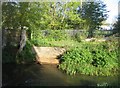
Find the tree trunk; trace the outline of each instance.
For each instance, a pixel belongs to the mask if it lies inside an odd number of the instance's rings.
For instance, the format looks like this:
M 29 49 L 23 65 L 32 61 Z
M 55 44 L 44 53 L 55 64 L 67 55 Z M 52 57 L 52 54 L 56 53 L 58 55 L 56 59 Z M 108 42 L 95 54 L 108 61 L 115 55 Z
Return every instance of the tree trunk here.
M 26 30 L 22 29 L 21 36 L 20 35 L 20 40 L 18 52 L 19 53 L 22 51 L 26 44 L 27 37 L 26 36 Z
M 87 38 L 92 38 L 93 36 L 93 30 L 91 29 L 89 29 Z
M 87 38 L 93 38 L 94 36 L 94 32 L 96 28 L 97 27 L 91 26 L 90 26 L 88 31 L 88 35 Z

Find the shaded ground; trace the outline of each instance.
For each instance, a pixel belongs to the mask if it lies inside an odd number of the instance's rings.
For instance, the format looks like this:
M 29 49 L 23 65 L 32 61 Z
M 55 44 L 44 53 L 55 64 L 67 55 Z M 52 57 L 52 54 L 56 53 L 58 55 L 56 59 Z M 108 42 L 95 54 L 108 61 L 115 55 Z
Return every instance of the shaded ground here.
M 102 85 L 109 86 L 115 86 L 113 87 L 117 88 L 118 84 L 118 79 L 117 75 L 116 77 L 104 77 L 88 76 L 81 75 L 77 76 L 70 76 L 63 73 L 55 67 L 57 66 L 55 65 L 47 65 L 31 64 L 22 65 L 8 64 L 3 64 L 2 71 L 2 85 L 5 86 L 95 86 L 99 85 L 104 86 Z

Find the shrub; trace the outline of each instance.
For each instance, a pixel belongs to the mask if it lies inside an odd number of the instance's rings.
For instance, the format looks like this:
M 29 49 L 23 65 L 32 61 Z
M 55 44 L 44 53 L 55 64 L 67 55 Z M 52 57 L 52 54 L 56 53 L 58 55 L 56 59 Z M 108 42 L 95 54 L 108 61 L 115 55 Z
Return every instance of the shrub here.
M 29 62 L 33 62 L 35 58 L 35 54 L 33 54 L 32 49 L 32 44 L 28 41 L 27 40 L 26 45 L 21 53 L 16 56 L 18 48 L 17 50 L 17 47 L 11 45 L 7 46 L 3 49 L 2 58 L 2 63 L 16 63 Z
M 39 32 L 39 34 L 35 36 L 34 37 L 31 41 L 34 45 L 39 46 L 52 46 L 57 45 L 52 43 L 51 45 L 51 42 L 64 40 L 67 41 L 65 40 L 69 38 L 67 34 L 62 30 L 47 30 L 47 33 L 43 34 L 42 32 Z
M 73 40 L 80 42 L 82 41 L 81 38 L 81 37 L 80 33 L 76 33 L 74 37 L 73 35 Z
M 48 39 L 52 39 L 54 41 L 66 40 L 67 36 L 63 30 L 62 31 L 60 30 L 51 30 L 50 33 L 51 34 L 47 36 Z
M 27 62 L 33 62 L 35 58 L 35 55 L 32 51 L 32 46 L 31 42 L 27 40 L 26 45 L 20 54 L 18 54 L 18 56 L 16 58 L 16 62 L 19 63 L 24 62 L 22 61 Z
M 118 51 L 117 49 L 113 50 L 109 50 L 111 49 L 109 45 L 107 43 L 95 44 L 91 44 L 93 43 L 89 44 L 86 43 L 81 46 L 83 47 L 76 47 L 71 49 L 65 53 L 62 57 L 62 61 L 60 65 L 59 64 L 59 69 L 63 70 L 64 72 L 68 74 L 73 75 L 77 73 L 79 74 L 96 75 L 104 75 L 106 76 L 111 75 L 115 75 L 116 71 L 117 73 L 118 67 Z M 114 47 L 116 47 L 115 45 Z

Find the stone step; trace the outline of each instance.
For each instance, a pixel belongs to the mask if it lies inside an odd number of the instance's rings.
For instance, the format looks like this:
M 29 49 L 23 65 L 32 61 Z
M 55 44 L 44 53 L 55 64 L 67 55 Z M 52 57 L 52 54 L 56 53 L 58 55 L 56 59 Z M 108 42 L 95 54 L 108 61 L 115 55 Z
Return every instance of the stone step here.
M 41 64 L 59 64 L 59 60 L 58 57 L 63 54 L 66 50 L 64 48 L 54 47 L 41 47 L 33 46 L 33 49 L 36 54 L 36 58 L 37 62 L 39 62 Z

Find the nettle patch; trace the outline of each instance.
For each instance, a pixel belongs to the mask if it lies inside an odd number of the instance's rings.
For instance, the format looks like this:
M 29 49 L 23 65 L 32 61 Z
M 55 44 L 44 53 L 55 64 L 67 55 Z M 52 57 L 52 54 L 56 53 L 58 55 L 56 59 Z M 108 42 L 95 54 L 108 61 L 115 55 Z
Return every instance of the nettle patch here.
M 114 45 L 110 45 L 107 43 L 103 43 L 101 44 L 84 44 L 80 47 L 76 47 L 71 49 L 64 54 L 61 58 L 61 64 L 59 65 L 59 69 L 60 69 L 66 73 L 70 75 L 74 75 L 78 73 L 79 74 L 96 75 L 105 75 L 103 76 L 115 75 L 118 70 L 118 49 L 116 48 L 110 47 Z M 116 47 L 118 46 L 113 46 Z

